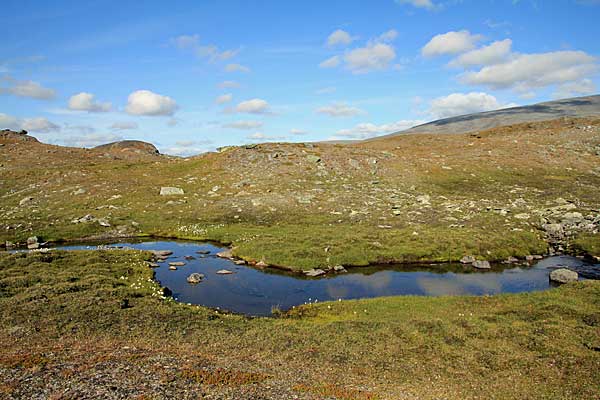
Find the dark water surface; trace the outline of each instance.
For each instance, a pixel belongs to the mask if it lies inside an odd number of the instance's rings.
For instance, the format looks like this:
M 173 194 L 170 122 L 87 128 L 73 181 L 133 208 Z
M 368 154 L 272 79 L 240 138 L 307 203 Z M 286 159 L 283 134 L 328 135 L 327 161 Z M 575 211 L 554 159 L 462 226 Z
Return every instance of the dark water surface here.
M 489 271 L 476 271 L 473 267 L 453 264 L 365 267 L 350 268 L 347 273 L 332 274 L 310 279 L 298 275 L 268 268 L 261 270 L 246 266 L 239 266 L 228 260 L 217 258 L 216 253 L 226 249 L 208 243 L 177 241 L 149 241 L 136 243 L 131 242 L 113 243 L 101 247 L 115 246 L 146 250 L 170 250 L 174 253 L 155 270 L 156 278 L 162 286 L 170 289 L 175 299 L 181 302 L 201 305 L 244 314 L 265 316 L 271 314 L 274 307 L 284 310 L 307 302 L 403 295 L 440 296 L 445 295 L 478 295 L 538 291 L 550 288 L 549 273 L 558 266 L 566 266 L 580 272 L 580 276 L 599 279 L 600 264 L 594 265 L 573 257 L 564 256 L 550 257 L 539 261 L 530 267 L 509 265 L 495 266 Z M 187 282 L 186 278 L 194 271 L 206 275 L 202 282 L 194 285 Z M 96 249 L 96 246 L 75 245 L 56 247 L 64 250 Z M 174 271 L 169 270 L 168 262 L 183 261 L 187 263 Z M 215 272 L 224 268 L 236 273 L 229 275 L 220 275 Z M 198 251 L 210 251 L 205 255 L 196 254 Z M 186 260 L 184 256 L 194 256 L 194 260 Z

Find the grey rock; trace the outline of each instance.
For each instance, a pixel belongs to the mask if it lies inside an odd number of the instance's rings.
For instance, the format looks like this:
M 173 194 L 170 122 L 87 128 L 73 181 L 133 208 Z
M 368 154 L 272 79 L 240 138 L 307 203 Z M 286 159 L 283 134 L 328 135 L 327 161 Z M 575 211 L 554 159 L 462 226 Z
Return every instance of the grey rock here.
M 466 255 L 461 258 L 460 262 L 464 264 L 470 264 L 476 261 L 475 257 L 470 255 Z
M 220 258 L 230 259 L 233 258 L 232 250 L 231 249 L 227 249 L 227 250 L 217 253 L 216 256 Z
M 72 195 L 78 195 L 85 194 L 86 192 L 86 190 L 82 188 L 77 189 L 76 191 L 72 192 Z
M 483 261 L 479 260 L 472 263 L 472 266 L 477 269 L 490 269 L 491 267 L 490 263 L 487 261 Z
M 182 195 L 184 194 L 184 190 L 180 188 L 176 187 L 161 187 L 160 191 L 160 195 L 164 196 L 175 195 Z
M 320 269 L 309 269 L 311 270 L 306 270 L 302 272 L 307 276 L 312 277 L 317 277 L 326 274 L 326 273 L 324 270 Z
M 199 283 L 203 280 L 205 276 L 203 274 L 199 273 L 192 273 L 186 278 L 187 282 L 191 284 L 195 284 Z
M 86 214 L 85 216 L 72 220 L 71 222 L 76 224 L 79 223 L 91 222 L 97 220 L 90 214 Z
M 99 225 L 103 226 L 104 227 L 109 227 L 111 226 L 109 222 L 105 219 L 98 219 L 97 221 Z
M 176 266 L 174 267 L 185 266 L 186 264 L 187 263 L 180 261 L 176 261 L 174 262 L 169 262 L 169 266 Z
M 27 239 L 27 248 L 30 249 L 38 249 L 40 246 L 37 236 L 32 236 Z
M 577 281 L 578 279 L 578 273 L 574 271 L 570 270 L 566 268 L 560 268 L 551 272 L 549 277 L 551 281 L 562 284 Z
M 512 257 L 508 257 L 508 259 L 506 261 L 509 263 L 515 263 L 519 262 L 518 258 L 514 257 L 510 256 Z
M 317 163 L 321 162 L 321 158 L 315 155 L 309 154 L 311 155 L 307 155 L 306 159 L 310 162 L 313 163 Z
M 23 206 L 30 202 L 34 200 L 34 197 L 29 196 L 24 198 L 19 202 L 20 207 L 21 206 Z
M 221 269 L 216 272 L 216 274 L 223 275 L 233 274 L 234 272 L 231 271 L 226 269 Z
M 155 256 L 160 257 L 166 257 L 173 254 L 173 252 L 169 250 L 153 250 L 152 252 Z
M 333 270 L 336 272 L 341 273 L 346 272 L 348 271 L 344 268 L 345 267 L 341 265 L 337 265 L 333 267 Z

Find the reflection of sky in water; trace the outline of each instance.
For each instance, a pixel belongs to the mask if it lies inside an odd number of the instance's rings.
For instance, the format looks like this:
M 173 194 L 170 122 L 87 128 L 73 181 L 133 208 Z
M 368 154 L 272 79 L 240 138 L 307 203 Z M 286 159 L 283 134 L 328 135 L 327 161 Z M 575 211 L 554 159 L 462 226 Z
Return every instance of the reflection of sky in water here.
M 124 243 L 120 245 L 147 250 L 170 250 L 175 253 L 155 271 L 157 281 L 172 290 L 174 297 L 180 301 L 254 315 L 269 315 L 273 306 L 286 309 L 306 302 L 399 295 L 424 295 L 429 296 L 452 295 L 476 295 L 543 290 L 550 287 L 548 276 L 551 268 L 557 265 L 581 266 L 584 262 L 571 257 L 556 257 L 543 260 L 531 268 L 510 267 L 511 269 L 484 271 L 452 269 L 456 272 L 444 272 L 444 266 L 419 270 L 412 266 L 408 269 L 383 267 L 375 272 L 370 268 L 369 274 L 362 274 L 360 268 L 351 269 L 348 273 L 327 276 L 317 279 L 309 279 L 271 270 L 263 271 L 244 266 L 236 266 L 231 262 L 214 256 L 223 249 L 210 244 L 189 242 L 146 242 L 132 244 Z M 188 284 L 185 278 L 195 271 L 207 276 L 202 283 L 195 285 Z M 167 269 L 170 261 L 185 261 L 186 265 L 174 271 Z M 220 269 L 232 270 L 236 274 L 228 275 L 215 274 Z M 209 250 L 211 254 L 204 256 L 195 253 L 200 250 Z M 64 246 L 69 249 L 86 248 L 85 246 Z M 195 260 L 184 260 L 185 255 L 195 257 Z

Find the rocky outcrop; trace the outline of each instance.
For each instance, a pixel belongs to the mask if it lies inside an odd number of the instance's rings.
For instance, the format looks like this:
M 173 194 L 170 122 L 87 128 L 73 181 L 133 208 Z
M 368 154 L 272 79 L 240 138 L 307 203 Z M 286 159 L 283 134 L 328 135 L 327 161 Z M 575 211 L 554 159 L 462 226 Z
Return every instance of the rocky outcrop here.
M 158 150 L 155 146 L 150 143 L 145 142 L 136 140 L 123 140 L 97 146 L 93 149 L 117 155 L 158 155 L 160 154 Z
M 39 141 L 34 137 L 27 134 L 29 133 L 25 130 L 18 131 L 13 131 L 9 129 L 4 129 L 0 131 L 0 141 L 12 143 L 17 142 L 34 142 L 38 143 Z

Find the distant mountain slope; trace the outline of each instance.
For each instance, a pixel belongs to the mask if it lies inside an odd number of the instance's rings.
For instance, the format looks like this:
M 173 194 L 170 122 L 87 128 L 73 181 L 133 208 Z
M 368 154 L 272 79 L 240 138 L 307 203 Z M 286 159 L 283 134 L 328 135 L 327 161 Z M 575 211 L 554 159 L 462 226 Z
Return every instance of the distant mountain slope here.
M 580 97 L 541 103 L 532 105 L 466 115 L 442 119 L 384 136 L 385 137 L 401 134 L 424 133 L 456 134 L 483 130 L 503 126 L 521 123 L 549 120 L 565 116 L 576 117 L 583 117 L 600 116 L 600 95 Z

